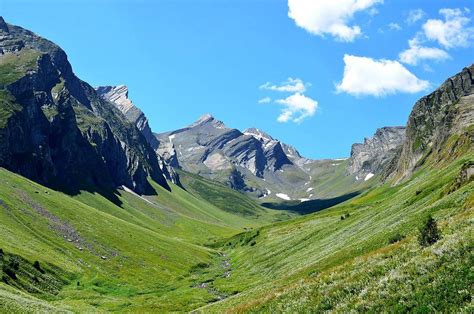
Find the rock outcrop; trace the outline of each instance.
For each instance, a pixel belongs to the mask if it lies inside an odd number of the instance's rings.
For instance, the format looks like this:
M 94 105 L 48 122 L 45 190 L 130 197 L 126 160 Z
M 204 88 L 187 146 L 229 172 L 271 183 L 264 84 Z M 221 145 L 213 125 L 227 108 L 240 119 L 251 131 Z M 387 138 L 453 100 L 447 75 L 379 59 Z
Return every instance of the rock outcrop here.
M 104 99 L 115 105 L 125 116 L 125 117 L 139 129 L 147 141 L 157 154 L 160 167 L 166 179 L 176 184 L 179 184 L 179 175 L 174 171 L 173 167 L 177 166 L 172 157 L 168 155 L 167 151 L 161 151 L 160 144 L 150 128 L 148 120 L 144 113 L 137 107 L 133 103 L 129 98 L 127 86 L 123 85 L 117 86 L 101 86 L 96 88 L 97 93 Z
M 0 165 L 38 182 L 68 192 L 75 193 L 82 189 L 109 190 L 123 185 L 139 193 L 150 193 L 154 191 L 149 184 L 148 176 L 168 189 L 167 183 L 162 173 L 155 153 L 137 127 L 127 121 L 124 115 L 109 102 L 103 100 L 92 87 L 75 76 L 63 50 L 53 43 L 19 27 L 7 24 L 1 18 L 0 23 L 0 112 Z
M 357 180 L 368 179 L 377 174 L 382 173 L 399 151 L 405 139 L 405 127 L 384 127 L 377 130 L 373 137 L 364 139 L 364 143 L 357 143 L 352 145 L 351 154 L 348 165 L 347 170 L 350 175 L 355 175 Z
M 474 122 L 474 81 L 473 77 L 474 65 L 471 65 L 447 80 L 435 91 L 417 101 L 408 119 L 406 134 L 406 139 L 399 155 L 394 163 L 394 167 L 390 172 L 389 176 L 399 180 L 407 178 L 419 167 L 429 160 L 435 163 L 441 161 L 448 161 L 467 151 L 472 150 L 474 135 L 474 130 L 472 126 Z

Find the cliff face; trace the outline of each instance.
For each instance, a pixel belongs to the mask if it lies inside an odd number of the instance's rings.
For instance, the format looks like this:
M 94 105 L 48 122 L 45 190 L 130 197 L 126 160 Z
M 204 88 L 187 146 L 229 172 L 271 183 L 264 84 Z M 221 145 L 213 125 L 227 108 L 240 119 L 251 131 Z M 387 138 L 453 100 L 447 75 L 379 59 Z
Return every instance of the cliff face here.
M 471 65 L 447 80 L 435 91 L 417 101 L 408 119 L 406 134 L 406 138 L 398 158 L 390 175 L 398 180 L 406 179 L 420 166 L 427 160 L 432 160 L 433 162 L 446 161 L 466 151 L 472 150 L 474 134 L 472 126 L 474 122 L 474 100 L 473 81 L 474 65 Z
M 385 168 L 398 153 L 405 139 L 405 127 L 385 127 L 377 130 L 375 134 L 372 138 L 366 138 L 363 143 L 357 143 L 352 145 L 351 154 L 347 169 L 348 173 L 352 175 L 356 175 L 357 179 L 364 179 L 383 172 Z
M 4 167 L 43 184 L 73 193 L 81 189 L 91 189 L 100 188 L 109 189 L 124 185 L 138 193 L 153 192 L 146 178 L 150 176 L 161 185 L 167 187 L 166 181 L 162 174 L 155 153 L 139 130 L 127 120 L 121 112 L 108 102 L 101 99 L 93 88 L 75 76 L 64 52 L 55 44 L 19 27 L 6 24 L 1 18 L 0 28 L 0 166 Z
M 159 150 L 160 144 L 159 142 L 152 132 L 147 118 L 143 112 L 137 107 L 133 103 L 128 96 L 128 88 L 123 85 L 118 86 L 102 86 L 96 88 L 97 93 L 105 100 L 110 102 L 116 106 L 125 116 L 125 117 L 139 129 L 149 144 L 156 152 L 160 167 L 166 179 L 176 184 L 179 184 L 179 177 L 173 168 L 175 165 L 172 158 L 167 155 L 166 151 Z

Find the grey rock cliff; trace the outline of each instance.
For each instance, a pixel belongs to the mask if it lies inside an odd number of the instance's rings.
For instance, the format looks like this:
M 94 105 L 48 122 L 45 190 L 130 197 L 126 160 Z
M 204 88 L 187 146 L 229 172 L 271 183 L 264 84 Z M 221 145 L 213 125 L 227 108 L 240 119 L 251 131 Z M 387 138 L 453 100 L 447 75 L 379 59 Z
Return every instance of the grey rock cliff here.
M 156 155 L 140 131 L 132 124 L 128 122 L 124 115 L 111 104 L 99 97 L 92 87 L 75 76 L 64 52 L 57 45 L 22 28 L 4 23 L 2 18 L 0 24 L 0 45 L 2 74 L 8 69 L 8 75 L 0 76 L 0 108 L 3 114 L 0 120 L 0 166 L 4 167 L 43 184 L 73 193 L 83 189 L 114 189 L 118 186 L 124 185 L 138 193 L 152 193 L 153 191 L 147 180 L 149 176 L 163 186 L 169 188 L 159 166 Z
M 167 151 L 163 151 L 160 147 L 160 143 L 152 132 L 147 118 L 143 112 L 137 107 L 133 103 L 129 98 L 127 86 L 123 85 L 117 86 L 101 86 L 96 88 L 97 93 L 104 99 L 115 105 L 125 116 L 125 117 L 139 129 L 147 141 L 157 154 L 160 167 L 166 179 L 176 184 L 179 184 L 179 177 L 172 167 L 177 165 L 173 163 L 173 159 L 168 155 Z
M 391 161 L 398 153 L 405 139 L 405 127 L 384 127 L 377 130 L 373 137 L 364 139 L 364 143 L 357 143 L 352 145 L 351 154 L 348 165 L 347 170 L 349 174 L 356 175 L 357 179 L 364 179 L 373 175 L 382 173 Z
M 414 170 L 423 165 L 426 160 L 430 159 L 434 162 L 441 160 L 448 160 L 461 154 L 463 150 L 472 150 L 474 137 L 472 125 L 474 121 L 474 81 L 473 76 L 474 68 L 473 64 L 447 80 L 446 80 L 438 89 L 417 101 L 408 119 L 406 134 L 406 138 L 399 156 L 394 163 L 389 176 L 394 177 L 398 180 L 402 180 L 411 176 Z M 457 137 L 448 144 L 447 140 L 453 136 Z

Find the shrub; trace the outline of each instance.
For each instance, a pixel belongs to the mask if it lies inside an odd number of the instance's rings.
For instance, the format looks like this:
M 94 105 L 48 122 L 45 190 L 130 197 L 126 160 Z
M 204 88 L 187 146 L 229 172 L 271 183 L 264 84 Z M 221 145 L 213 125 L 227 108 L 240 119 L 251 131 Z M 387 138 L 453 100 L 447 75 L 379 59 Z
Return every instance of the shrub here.
M 15 268 L 14 270 L 12 267 L 8 266 L 4 266 L 3 268 L 3 272 L 11 278 L 13 279 L 17 279 Z
M 9 262 L 9 267 L 13 269 L 14 270 L 19 270 L 19 261 L 15 258 L 11 258 Z
M 437 226 L 436 222 L 431 215 L 430 215 L 424 224 L 420 229 L 420 233 L 418 239 L 420 245 L 424 247 L 430 246 L 431 245 L 435 243 L 441 238 L 441 234 Z
M 39 261 L 35 261 L 33 264 L 33 267 L 41 273 L 44 273 L 44 271 L 41 267 Z
M 396 233 L 396 234 L 392 236 L 388 239 L 388 243 L 391 244 L 398 242 L 404 239 L 405 237 L 405 236 L 399 233 Z

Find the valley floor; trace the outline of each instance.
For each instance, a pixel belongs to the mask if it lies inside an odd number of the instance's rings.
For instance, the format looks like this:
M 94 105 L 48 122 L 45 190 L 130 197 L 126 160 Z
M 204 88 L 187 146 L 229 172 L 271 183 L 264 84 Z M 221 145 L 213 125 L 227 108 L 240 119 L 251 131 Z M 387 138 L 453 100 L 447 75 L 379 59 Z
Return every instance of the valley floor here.
M 83 193 L 72 197 L 46 188 L 5 170 L 0 170 L 0 200 L 2 282 L 0 286 L 0 309 L 7 312 L 68 311 L 76 312 L 99 311 L 144 311 L 257 312 L 356 311 L 439 311 L 472 312 L 474 308 L 472 294 L 474 282 L 473 267 L 474 181 L 459 182 L 460 170 L 474 159 L 471 153 L 444 167 L 424 167 L 410 180 L 395 186 L 385 185 L 371 189 L 352 199 L 328 209 L 297 218 L 292 213 L 264 208 L 243 196 L 220 185 L 192 176 L 183 181 L 188 185 L 187 191 L 174 186 L 171 193 L 152 183 L 159 195 L 142 198 L 123 190 L 116 191 L 120 204 L 114 204 L 99 194 Z M 433 215 L 442 233 L 442 239 L 428 248 L 420 247 L 417 240 L 418 229 L 428 215 Z

